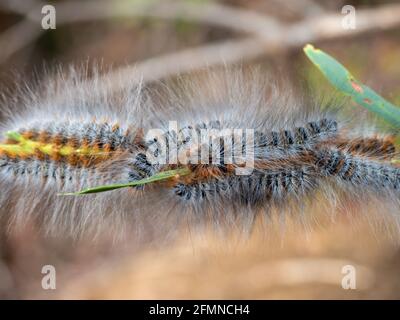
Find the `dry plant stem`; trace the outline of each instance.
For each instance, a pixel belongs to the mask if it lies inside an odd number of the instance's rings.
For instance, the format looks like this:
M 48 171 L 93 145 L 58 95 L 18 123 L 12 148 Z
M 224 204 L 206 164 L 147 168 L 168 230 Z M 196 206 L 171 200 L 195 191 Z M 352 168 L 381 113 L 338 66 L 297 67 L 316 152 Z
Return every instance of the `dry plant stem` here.
M 400 5 L 386 5 L 372 9 L 357 10 L 357 28 L 353 30 L 347 30 L 343 28 L 341 22 L 344 17 L 340 14 L 326 14 L 306 19 L 298 23 L 288 25 L 280 23 L 272 18 L 258 13 L 211 3 L 196 5 L 191 3 L 175 2 L 161 3 L 157 1 L 151 2 L 145 5 L 129 4 L 126 0 L 100 3 L 92 0 L 83 2 L 77 1 L 69 1 L 57 5 L 57 25 L 76 22 L 121 17 L 153 17 L 167 19 L 174 19 L 178 18 L 225 27 L 233 30 L 253 34 L 247 38 L 236 40 L 229 40 L 221 43 L 204 45 L 198 48 L 188 49 L 179 52 L 156 57 L 139 63 L 134 66 L 127 66 L 109 74 L 106 78 L 114 79 L 127 77 L 131 79 L 134 72 L 143 76 L 138 80 L 150 81 L 198 69 L 207 66 L 211 66 L 223 63 L 227 64 L 273 54 L 277 52 L 304 45 L 304 43 L 337 38 L 355 36 L 371 31 L 392 29 L 400 25 Z M 15 29 L 10 29 L 0 36 L 0 47 L 9 49 L 3 49 L 0 55 L 0 63 L 4 61 L 14 53 L 35 40 L 43 31 L 39 24 L 37 30 L 26 20 L 33 20 L 39 23 L 41 5 L 37 5 Z M 11 35 L 19 40 L 11 46 L 9 45 Z M 22 37 L 18 33 L 24 33 Z
M 215 3 L 203 3 L 197 4 L 181 1 L 162 1 L 158 0 L 138 2 L 123 0 L 111 1 L 95 0 L 78 1 L 74 0 L 61 2 L 55 6 L 57 11 L 57 25 L 97 20 L 119 18 L 141 17 L 174 20 L 178 18 L 194 22 L 202 23 L 227 28 L 235 31 L 263 35 L 267 35 L 274 32 L 279 25 L 273 18 L 254 12 L 244 9 L 235 8 Z M 40 24 L 42 18 L 41 11 L 43 4 L 38 2 L 34 10 L 29 11 L 27 18 Z M 23 11 L 25 7 L 13 6 L 7 6 L 6 10 L 25 15 Z
M 56 19 L 58 25 L 87 21 L 116 18 L 145 17 L 174 20 L 178 18 L 227 28 L 235 31 L 251 33 L 267 38 L 274 34 L 278 31 L 279 25 L 274 19 L 248 10 L 231 8 L 227 6 L 209 3 L 198 5 L 192 3 L 178 2 L 164 2 L 156 1 L 142 2 L 135 4 L 130 1 L 123 0 L 110 2 L 111 1 L 95 1 L 91 0 L 86 2 L 78 1 L 71 1 L 60 3 L 56 5 L 57 14 Z M 24 47 L 35 41 L 44 31 L 41 27 L 41 9 L 44 4 L 38 2 L 32 10 L 24 12 L 27 6 L 11 5 L 3 6 L 6 11 L 13 12 L 25 15 L 25 19 L 15 26 L 10 28 L 13 38 L 19 39 L 16 44 L 10 43 L 10 37 L 7 30 L 4 34 L 0 34 L 0 47 L 7 48 L 0 53 L 0 63 L 4 62 L 13 54 Z

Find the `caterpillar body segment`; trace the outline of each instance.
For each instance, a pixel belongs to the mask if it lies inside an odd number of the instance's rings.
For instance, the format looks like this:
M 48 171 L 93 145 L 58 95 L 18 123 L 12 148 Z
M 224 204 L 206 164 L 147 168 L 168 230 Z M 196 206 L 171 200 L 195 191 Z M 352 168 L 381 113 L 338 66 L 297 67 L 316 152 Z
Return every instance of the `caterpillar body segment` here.
M 351 155 L 337 150 L 330 150 L 328 151 L 322 151 L 317 153 L 317 165 L 321 172 L 327 176 L 332 176 L 344 181 L 360 186 L 360 187 L 365 186 L 381 190 L 385 188 L 396 190 L 400 189 L 400 169 L 389 164 Z
M 205 199 L 210 200 L 216 197 L 221 196 L 231 201 L 238 201 L 243 204 L 248 204 L 255 205 L 267 201 L 280 201 L 290 196 L 303 196 L 313 189 L 317 187 L 315 176 L 312 172 L 315 168 L 311 167 L 295 168 L 267 173 L 258 172 L 249 176 L 231 176 L 223 180 L 214 179 L 209 181 L 190 184 L 180 183 L 173 187 L 175 194 L 185 200 L 200 201 Z
M 257 130 L 254 131 L 254 146 L 257 154 L 270 153 L 272 149 L 284 150 L 292 148 L 295 150 L 299 146 L 307 146 L 315 144 L 334 138 L 337 134 L 337 123 L 334 119 L 323 118 L 319 120 L 308 122 L 303 126 L 292 129 L 284 129 L 277 131 L 264 132 Z M 166 152 L 168 153 L 168 147 L 175 144 L 178 148 L 186 147 L 194 142 L 198 144 L 203 142 L 200 137 L 209 130 L 210 138 L 218 139 L 218 143 L 225 143 L 225 148 L 232 149 L 235 147 L 226 145 L 226 141 L 222 139 L 223 135 L 217 137 L 213 137 L 212 130 L 220 130 L 224 132 L 220 121 L 213 121 L 206 124 L 205 122 L 192 126 L 187 126 L 181 129 L 177 132 L 173 131 L 168 131 L 164 133 L 164 142 L 167 146 Z M 147 142 L 147 146 L 153 153 L 156 157 L 160 153 L 161 143 L 158 139 L 152 139 Z M 229 142 L 234 143 L 232 138 Z M 240 148 L 245 149 L 244 145 Z M 213 146 L 211 142 L 210 148 Z M 209 141 L 204 142 L 209 144 Z
M 290 130 L 272 131 L 266 133 L 255 131 L 254 149 L 256 172 L 250 177 L 232 177 L 232 171 L 227 175 L 228 171 L 224 158 L 226 150 L 234 148 L 233 139 L 225 140 L 219 137 L 210 140 L 210 153 L 213 141 L 219 143 L 219 164 L 209 164 L 210 169 L 214 166 L 219 170 L 213 172 L 217 179 L 211 182 L 207 181 L 212 170 L 205 174 L 203 181 L 197 184 L 189 185 L 179 184 L 175 193 L 186 199 L 203 199 L 209 194 L 218 194 L 225 189 L 250 197 L 253 193 L 255 199 L 268 199 L 268 194 L 272 197 L 287 193 L 289 186 L 306 186 L 300 177 L 305 177 L 304 172 L 296 167 L 306 164 L 321 171 L 316 171 L 313 180 L 317 180 L 321 175 L 332 176 L 355 183 L 376 184 L 398 188 L 398 169 L 353 156 L 353 154 L 366 154 L 373 158 L 378 157 L 391 158 L 394 153 L 394 144 L 388 139 L 361 138 L 349 140 L 346 145 L 342 137 L 336 141 L 337 121 L 324 118 Z M 48 124 L 40 128 L 21 129 L 9 135 L 8 139 L 1 147 L 0 169 L 3 173 L 24 176 L 31 176 L 63 181 L 76 179 L 77 176 L 99 175 L 96 171 L 101 163 L 107 163 L 108 168 L 113 166 L 113 158 L 127 151 L 131 158 L 125 177 L 128 182 L 140 180 L 153 175 L 163 167 L 158 164 L 153 164 L 147 159 L 146 152 L 157 144 L 156 149 L 152 149 L 153 155 L 157 155 L 159 142 L 155 140 L 145 142 L 131 137 L 117 126 L 106 123 L 67 124 L 61 123 L 52 125 Z M 180 147 L 190 145 L 194 138 L 188 132 L 193 129 L 198 135 L 202 130 L 222 128 L 219 120 L 207 124 L 201 123 L 193 127 L 185 127 L 177 133 L 168 131 L 163 135 L 170 139 L 178 139 L 178 153 Z M 278 148 L 282 150 L 277 162 L 271 162 L 271 155 L 276 156 L 271 148 Z M 268 169 L 260 170 L 260 164 L 265 159 Z M 244 143 L 238 147 L 243 151 L 245 147 Z M 233 188 L 234 181 L 241 187 Z M 326 149 L 330 145 L 338 150 Z M 295 149 L 289 148 L 296 145 Z M 226 183 L 221 180 L 227 179 Z
M 337 133 L 337 122 L 334 120 L 325 118 L 318 121 L 312 121 L 301 127 L 297 127 L 291 130 L 289 129 L 284 129 L 278 132 L 273 131 L 268 133 L 256 132 L 255 144 L 260 147 L 275 147 L 283 149 L 290 146 L 297 145 L 306 145 L 314 144 L 335 137 Z
M 371 158 L 375 158 L 379 160 L 391 160 L 397 155 L 393 136 L 389 136 L 385 137 L 371 137 L 345 138 L 338 138 L 335 142 L 335 146 L 340 150 L 351 153 L 357 155 L 363 155 Z

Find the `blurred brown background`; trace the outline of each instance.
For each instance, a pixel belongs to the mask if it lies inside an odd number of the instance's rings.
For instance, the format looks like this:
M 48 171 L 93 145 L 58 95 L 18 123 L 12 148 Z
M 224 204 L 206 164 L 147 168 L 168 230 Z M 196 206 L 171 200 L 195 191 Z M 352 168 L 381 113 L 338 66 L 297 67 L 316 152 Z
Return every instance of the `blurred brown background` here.
M 44 67 L 53 70 L 58 66 L 100 64 L 113 70 L 126 70 L 128 75 L 133 65 L 143 74 L 145 81 L 159 80 L 187 72 L 194 72 L 206 66 L 236 63 L 261 66 L 267 73 L 271 68 L 278 69 L 286 78 L 308 82 L 311 88 L 333 90 L 303 54 L 302 47 L 309 42 L 331 54 L 344 64 L 359 79 L 368 84 L 389 100 L 400 105 L 400 1 L 357 0 L 320 1 L 314 0 L 233 0 L 227 1 L 207 0 L 165 1 L 161 0 L 69 1 L 0 0 L 0 93 L 14 89 L 24 81 L 29 83 L 34 77 L 42 78 Z M 52 263 L 67 271 L 69 276 L 93 271 L 105 255 L 110 261 L 110 249 L 92 249 L 92 245 L 81 246 L 39 239 L 27 230 L 16 235 L 3 235 L 0 247 L 0 298 L 22 298 L 34 296 L 36 291 L 43 293 L 39 286 L 40 268 L 43 264 Z M 52 4 L 56 9 L 56 30 L 43 30 L 41 26 L 41 8 L 46 4 Z M 352 5 L 356 10 L 356 30 L 344 30 L 340 23 L 344 16 L 341 12 L 344 5 Z M 399 255 L 389 254 L 385 257 L 396 266 L 399 262 Z M 105 297 L 82 290 L 84 297 Z M 384 297 L 393 297 L 393 287 L 385 291 Z M 275 297 L 272 293 L 259 297 Z M 189 293 L 191 283 L 185 284 Z M 227 292 L 233 290 L 225 283 Z M 393 264 L 388 269 L 394 274 Z M 205 290 L 202 299 L 210 293 Z M 228 297 L 255 297 L 250 295 Z

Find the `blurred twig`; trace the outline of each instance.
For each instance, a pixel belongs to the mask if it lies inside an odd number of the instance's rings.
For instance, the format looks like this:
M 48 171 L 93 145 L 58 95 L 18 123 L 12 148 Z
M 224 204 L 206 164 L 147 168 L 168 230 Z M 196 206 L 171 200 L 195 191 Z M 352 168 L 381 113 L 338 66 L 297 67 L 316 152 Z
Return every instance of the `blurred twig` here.
M 279 26 L 275 19 L 247 10 L 234 8 L 214 3 L 206 3 L 200 4 L 178 1 L 161 1 L 157 0 L 147 1 L 138 1 L 124 0 L 110 1 L 88 0 L 86 1 L 69 1 L 58 3 L 56 7 L 56 17 L 57 25 L 69 24 L 86 21 L 120 18 L 144 17 L 162 19 L 180 19 L 224 27 L 239 32 L 251 33 L 267 40 L 275 35 Z M 18 1 L 1 5 L 4 10 L 25 16 L 24 20 L 0 35 L 0 47 L 8 49 L 0 51 L 0 64 L 6 60 L 17 51 L 33 42 L 45 31 L 41 27 L 41 10 L 43 3 L 30 0 L 29 6 Z

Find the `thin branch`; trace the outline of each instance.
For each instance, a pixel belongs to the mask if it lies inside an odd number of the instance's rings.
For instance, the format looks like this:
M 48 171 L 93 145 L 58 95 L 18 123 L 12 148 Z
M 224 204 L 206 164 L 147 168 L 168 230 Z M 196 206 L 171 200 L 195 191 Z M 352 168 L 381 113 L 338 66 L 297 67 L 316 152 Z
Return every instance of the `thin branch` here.
M 84 2 L 76 1 L 63 2 L 57 5 L 57 25 L 83 21 L 121 17 L 153 17 L 167 19 L 174 19 L 178 18 L 226 27 L 233 30 L 252 34 L 247 38 L 206 45 L 201 47 L 156 57 L 137 64 L 120 69 L 105 76 L 110 79 L 125 78 L 132 79 L 134 74 L 139 75 L 137 79 L 148 81 L 159 79 L 172 75 L 222 63 L 232 63 L 272 54 L 284 50 L 303 45 L 308 42 L 316 42 L 322 40 L 360 35 L 369 31 L 392 29 L 400 25 L 400 4 L 386 5 L 371 9 L 357 10 L 357 28 L 353 30 L 345 30 L 341 24 L 343 16 L 339 14 L 327 14 L 311 17 L 298 23 L 289 25 L 283 24 L 270 17 L 246 10 L 233 8 L 218 4 L 210 3 L 197 4 L 184 2 L 161 2 L 154 0 L 145 3 L 141 1 L 135 4 L 130 1 L 99 1 L 89 0 Z M 41 27 L 33 28 L 26 20 L 10 29 L 0 37 L 0 48 L 9 48 L 2 51 L 0 62 L 24 46 L 33 41 L 40 35 Z M 27 13 L 26 19 L 38 22 L 41 18 L 38 4 L 34 9 Z M 20 32 L 25 33 L 18 41 L 14 39 Z
M 262 37 L 271 32 L 277 23 L 273 18 L 248 10 L 241 8 L 236 8 L 211 2 L 199 3 L 195 3 L 182 1 L 160 0 L 139 1 L 125 0 L 118 0 L 114 1 L 104 0 L 87 0 L 83 1 L 71 0 L 55 4 L 57 15 L 57 25 L 61 25 L 82 22 L 94 21 L 106 19 L 127 18 L 151 18 L 171 20 L 179 19 L 222 27 L 230 29 L 235 31 L 251 33 Z M 34 10 L 30 10 L 28 17 L 31 20 L 40 23 L 42 18 L 41 11 L 42 3 L 37 3 Z M 18 14 L 27 15 L 22 6 L 13 6 L 9 5 L 5 8 Z
M 135 2 L 124 0 L 111 1 L 87 0 L 83 1 L 65 1 L 55 5 L 57 26 L 74 23 L 121 18 L 152 18 L 172 20 L 181 19 L 187 21 L 202 23 L 230 29 L 234 31 L 254 34 L 267 40 L 274 36 L 280 24 L 274 19 L 245 9 L 238 9 L 214 3 L 203 3 L 197 4 L 188 2 L 166 1 L 156 0 L 144 2 Z M 25 16 L 24 20 L 0 35 L 0 47 L 8 48 L 0 54 L 0 64 L 13 54 L 36 40 L 44 31 L 41 27 L 41 9 L 44 3 L 31 1 L 29 6 L 16 3 L 2 4 L 4 10 Z M 16 44 L 9 44 L 10 38 L 9 34 L 18 39 Z M 30 25 L 28 21 L 33 21 Z
M 0 34 L 0 63 L 5 61 L 15 53 L 25 47 L 29 44 L 34 42 L 42 33 L 43 30 L 41 28 L 37 28 L 35 23 L 34 23 L 28 19 L 25 19 L 20 22 L 16 24 Z
M 44 31 L 41 27 L 41 23 L 36 19 L 41 10 L 42 4 L 34 0 L 30 1 L 7 1 L 1 4 L 1 9 L 8 12 L 19 14 L 24 16 L 24 19 L 17 23 L 0 34 L 0 63 L 5 61 L 15 53 L 32 43 L 34 43 Z

